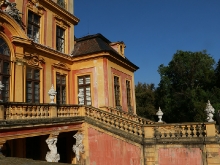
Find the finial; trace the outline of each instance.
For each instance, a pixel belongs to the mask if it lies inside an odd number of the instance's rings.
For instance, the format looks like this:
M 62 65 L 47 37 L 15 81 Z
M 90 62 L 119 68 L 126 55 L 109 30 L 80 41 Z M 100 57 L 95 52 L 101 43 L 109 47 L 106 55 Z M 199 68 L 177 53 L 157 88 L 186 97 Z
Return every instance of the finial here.
M 159 109 L 157 113 L 155 114 L 157 115 L 159 120 L 157 121 L 159 122 L 163 122 L 162 119 L 163 113 L 160 108 L 159 106 Z

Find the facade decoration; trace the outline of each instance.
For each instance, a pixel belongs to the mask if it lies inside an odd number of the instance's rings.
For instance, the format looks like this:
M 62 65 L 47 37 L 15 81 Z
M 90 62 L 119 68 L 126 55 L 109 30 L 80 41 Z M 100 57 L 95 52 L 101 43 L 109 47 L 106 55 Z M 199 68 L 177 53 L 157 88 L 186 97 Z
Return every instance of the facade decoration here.
M 24 57 L 25 60 L 28 65 L 33 65 L 31 66 L 35 65 L 33 66 L 38 66 L 40 62 L 43 63 L 45 63 L 45 60 L 44 59 L 39 57 L 36 53 L 32 54 L 25 54 Z
M 53 84 L 52 84 L 51 88 L 48 93 L 50 97 L 51 101 L 50 103 L 54 104 L 54 102 L 55 104 L 54 99 L 57 93 L 54 88 Z
M 60 160 L 60 156 L 57 152 L 57 147 L 56 145 L 57 141 L 57 137 L 49 137 L 46 141 L 47 144 L 49 149 L 51 150 L 48 152 L 47 151 L 46 158 L 47 162 L 58 162 Z
M 72 146 L 74 147 L 72 148 L 74 153 L 75 153 L 77 161 L 81 160 L 80 159 L 80 153 L 83 153 L 84 151 L 83 138 L 84 138 L 82 133 L 77 133 L 73 136 L 76 140 L 76 144 Z
M 159 120 L 157 121 L 159 122 L 163 122 L 162 119 L 163 113 L 160 108 L 159 106 L 159 109 L 157 113 L 155 114 L 157 115 Z
M 206 109 L 205 110 L 207 114 L 207 121 L 210 122 L 214 122 L 213 117 L 215 115 L 213 115 L 215 111 L 215 110 L 210 103 L 209 99 L 208 102 L 206 105 Z
M 23 26 L 23 24 L 22 19 L 20 15 L 21 13 L 22 15 L 21 11 L 20 13 L 16 6 L 17 4 L 14 2 L 9 2 L 9 0 L 5 0 L 1 2 L 1 6 L 3 5 L 7 5 L 7 7 L 2 11 L 9 15 L 18 22 L 18 23 L 22 28 Z

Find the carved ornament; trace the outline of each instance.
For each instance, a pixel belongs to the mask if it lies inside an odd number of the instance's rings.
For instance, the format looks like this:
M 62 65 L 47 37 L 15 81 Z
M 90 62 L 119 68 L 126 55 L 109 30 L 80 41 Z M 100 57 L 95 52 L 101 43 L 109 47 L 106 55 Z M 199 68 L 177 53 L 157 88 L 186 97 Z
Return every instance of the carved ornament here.
M 2 6 L 6 6 L 6 8 L 2 11 L 12 17 L 23 29 L 24 25 L 22 21 L 22 19 L 20 15 L 21 14 L 23 14 L 17 9 L 16 5 L 18 5 L 14 2 L 10 2 L 9 0 L 0 0 L 0 9 Z
M 71 25 L 71 23 L 66 20 L 65 20 L 61 17 L 57 15 L 54 14 L 54 18 L 56 19 L 56 23 L 61 27 L 65 29 L 68 27 L 66 26 L 70 27 Z
M 39 63 L 45 63 L 45 61 L 42 57 L 38 57 L 40 56 L 35 53 L 33 54 L 25 54 L 24 57 L 25 60 L 28 65 L 40 66 L 39 65 Z
M 53 67 L 60 69 L 70 71 L 70 69 L 65 63 L 59 62 L 52 65 L 55 66 Z
M 40 15 L 43 15 L 44 13 L 44 11 L 46 11 L 44 7 L 43 6 L 39 4 L 39 0 L 29 0 L 27 6 L 36 13 Z

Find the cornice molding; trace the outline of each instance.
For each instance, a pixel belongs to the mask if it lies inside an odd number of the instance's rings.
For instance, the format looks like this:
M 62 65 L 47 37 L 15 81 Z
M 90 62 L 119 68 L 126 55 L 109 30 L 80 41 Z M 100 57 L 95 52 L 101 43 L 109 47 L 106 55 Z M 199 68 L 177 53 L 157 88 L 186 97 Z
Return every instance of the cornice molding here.
M 58 4 L 51 0 L 39 0 L 51 6 L 52 7 L 54 8 L 52 9 L 58 10 L 59 13 L 61 13 L 67 17 L 70 21 L 72 23 L 75 25 L 77 25 L 79 21 L 79 18 L 76 17 L 69 12 L 65 9 L 64 9 L 58 5 Z
M 56 21 L 59 25 L 59 26 L 64 28 L 64 29 L 68 28 L 66 26 L 70 27 L 71 25 L 71 23 L 66 20 L 55 14 L 53 15 Z
M 55 55 L 56 56 L 67 60 L 72 61 L 72 57 L 70 55 L 62 53 L 56 50 L 55 50 L 52 48 L 42 45 L 38 43 L 33 42 L 34 47 L 41 51 L 43 51 L 49 54 L 52 54 L 54 56 Z
M 53 67 L 64 70 L 70 71 L 70 69 L 65 63 L 59 62 L 54 64 L 53 63 Z

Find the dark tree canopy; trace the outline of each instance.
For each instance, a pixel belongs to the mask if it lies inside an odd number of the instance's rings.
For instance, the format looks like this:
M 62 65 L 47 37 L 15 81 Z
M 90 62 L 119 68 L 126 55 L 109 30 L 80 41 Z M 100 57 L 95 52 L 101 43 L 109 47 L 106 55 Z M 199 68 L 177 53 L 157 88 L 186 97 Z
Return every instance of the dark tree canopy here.
M 153 84 L 139 83 L 136 86 L 136 91 L 137 113 L 139 115 L 151 119 L 155 119 L 155 114 L 159 106 L 164 113 L 163 118 L 164 121 L 169 123 L 174 122 L 202 122 L 206 121 L 206 113 L 204 112 L 206 104 L 209 99 L 216 112 L 220 109 L 220 59 L 216 65 L 215 60 L 208 54 L 204 51 L 195 52 L 187 51 L 177 51 L 174 55 L 172 59 L 167 66 L 160 65 L 158 71 L 161 77 L 160 83 L 156 89 Z
M 138 83 L 135 87 L 136 100 L 137 114 L 140 116 L 153 120 L 156 112 L 155 105 L 155 89 L 154 84 L 150 84 L 142 83 L 138 82 Z

